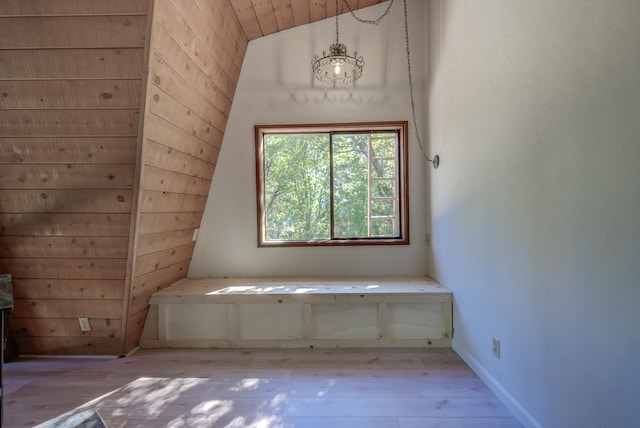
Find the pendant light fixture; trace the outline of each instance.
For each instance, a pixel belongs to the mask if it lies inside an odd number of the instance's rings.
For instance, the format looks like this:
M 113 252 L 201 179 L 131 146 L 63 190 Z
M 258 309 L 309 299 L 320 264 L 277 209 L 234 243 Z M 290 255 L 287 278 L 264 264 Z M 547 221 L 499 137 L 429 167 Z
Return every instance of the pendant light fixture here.
M 340 43 L 339 36 L 339 13 L 338 0 L 336 0 L 336 15 L 335 19 L 336 37 L 336 42 L 329 46 L 329 52 L 323 51 L 321 56 L 316 55 L 312 63 L 312 72 L 315 79 L 325 84 L 346 85 L 352 84 L 362 75 L 364 64 L 364 60 L 361 55 L 359 58 L 356 51 L 349 55 L 345 44 Z
M 316 55 L 312 63 L 314 78 L 324 83 L 340 85 L 345 85 L 353 83 L 362 75 L 364 64 L 364 59 L 355 53 L 349 56 L 345 45 L 339 42 L 338 9 L 338 0 L 336 0 L 336 43 L 330 46 L 328 56 L 324 50 L 321 57 Z M 419 134 L 416 117 L 413 82 L 411 67 L 411 58 L 409 34 L 407 0 L 403 0 L 404 12 L 404 23 L 408 78 L 412 119 L 415 131 L 416 142 L 425 160 L 431 163 L 435 170 L 440 166 L 440 157 L 436 154 L 433 158 L 428 156 Z M 355 14 L 348 0 L 343 0 L 352 16 L 360 23 L 378 25 L 389 13 L 395 0 L 390 0 L 386 10 L 381 16 L 374 20 L 362 19 Z

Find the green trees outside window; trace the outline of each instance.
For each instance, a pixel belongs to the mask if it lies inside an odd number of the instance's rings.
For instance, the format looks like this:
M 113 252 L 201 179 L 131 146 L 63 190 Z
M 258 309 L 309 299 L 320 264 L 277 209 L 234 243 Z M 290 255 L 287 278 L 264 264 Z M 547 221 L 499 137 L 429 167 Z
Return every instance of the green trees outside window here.
M 408 210 L 406 184 L 406 122 L 380 124 L 285 126 L 256 126 L 258 214 L 259 246 L 298 245 L 401 244 L 408 244 Z

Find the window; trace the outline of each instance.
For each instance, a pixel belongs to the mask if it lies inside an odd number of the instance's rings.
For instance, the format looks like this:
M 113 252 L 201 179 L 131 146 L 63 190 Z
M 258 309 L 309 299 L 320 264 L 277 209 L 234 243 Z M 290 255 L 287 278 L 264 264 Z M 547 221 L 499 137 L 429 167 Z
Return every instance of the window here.
M 258 246 L 409 244 L 407 173 L 407 122 L 395 122 L 331 125 L 256 126 L 256 170 L 258 221 Z

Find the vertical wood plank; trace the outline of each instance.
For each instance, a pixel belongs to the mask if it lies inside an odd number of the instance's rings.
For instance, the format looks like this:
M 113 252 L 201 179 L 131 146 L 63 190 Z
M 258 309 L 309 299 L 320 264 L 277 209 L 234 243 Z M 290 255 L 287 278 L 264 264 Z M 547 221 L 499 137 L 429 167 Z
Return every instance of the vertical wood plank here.
M 226 304 L 227 308 L 228 329 L 229 335 L 228 339 L 231 341 L 238 340 L 240 337 L 241 328 L 240 321 L 240 316 L 238 308 L 238 305 L 234 303 L 229 303 L 231 304 Z
M 245 34 L 248 40 L 252 40 L 262 36 L 263 34 L 251 0 L 234 0 L 230 2 Z
M 312 339 L 313 334 L 312 317 L 312 311 L 311 304 L 305 303 L 303 306 L 303 339 Z
M 274 12 L 274 7 L 271 0 L 252 0 L 252 4 L 259 23 L 262 35 L 267 35 L 272 34 L 279 31 L 278 24 L 276 20 L 276 16 Z
M 378 320 L 379 338 L 383 339 L 387 339 L 389 337 L 388 316 L 388 307 L 387 303 L 378 303 Z
M 310 14 L 311 22 L 313 22 L 325 19 L 328 15 L 327 14 L 328 5 L 327 7 L 327 0 L 310 0 L 309 6 L 310 8 Z M 334 2 L 331 0 L 332 4 L 332 8 L 335 9 Z
M 442 331 L 442 336 L 449 339 L 453 339 L 453 303 L 449 302 L 443 302 L 442 305 L 442 324 L 443 328 Z
M 296 1 L 291 1 L 291 5 L 294 23 L 295 26 L 304 25 L 310 23 L 310 10 L 308 1 Z

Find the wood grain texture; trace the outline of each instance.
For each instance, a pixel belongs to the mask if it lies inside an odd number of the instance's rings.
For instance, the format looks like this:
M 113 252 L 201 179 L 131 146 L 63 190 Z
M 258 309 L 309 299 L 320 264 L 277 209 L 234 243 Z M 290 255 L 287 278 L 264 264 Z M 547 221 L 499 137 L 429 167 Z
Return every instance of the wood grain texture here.
M 71 258 L 0 258 L 0 273 L 10 273 L 14 278 L 21 279 L 91 279 L 102 280 L 117 279 L 124 280 L 126 269 L 126 259 L 89 259 L 83 258 L 79 259 Z
M 70 318 L 75 319 L 79 317 L 120 319 L 122 312 L 122 305 L 120 300 L 108 300 L 104 299 L 96 300 L 82 299 L 84 300 L 42 299 L 15 299 L 14 303 L 13 316 L 17 318 L 47 318 L 51 319 L 62 318 Z
M 142 215 L 138 224 L 139 232 L 144 235 L 162 232 L 172 231 L 177 230 L 188 229 L 192 230 L 200 226 L 203 214 L 202 212 L 184 212 L 182 213 L 146 213 Z
M 175 126 L 205 142 L 219 148 L 222 143 L 223 132 L 217 129 L 209 122 L 196 114 L 189 108 L 185 106 L 170 96 L 156 88 L 151 88 L 151 101 L 148 106 L 149 112 L 171 122 Z
M 0 17 L 0 49 L 29 48 L 119 48 L 144 47 L 146 28 L 146 15 L 130 15 L 128 16 L 82 16 L 62 17 L 58 16 L 36 17 Z M 37 27 L 39 31 L 32 31 L 33 26 Z M 61 27 L 65 31 L 60 31 Z
M 306 24 L 335 16 L 336 2 L 332 0 L 232 0 L 231 3 L 238 21 L 248 40 L 252 40 L 270 34 L 288 29 L 292 27 Z M 386 0 L 350 0 L 349 4 L 353 10 L 359 9 L 381 3 Z M 338 4 L 340 13 L 349 12 L 345 4 Z
M 194 247 L 193 234 L 201 219 L 226 125 L 247 42 L 230 2 L 226 0 L 202 1 L 163 0 L 155 2 L 149 56 L 150 60 L 146 90 L 140 184 L 140 195 L 136 218 L 136 245 L 133 256 L 133 276 L 123 321 L 126 326 L 125 347 L 137 345 L 142 329 L 139 321 L 145 317 L 151 294 L 185 276 Z
M 20 318 L 20 351 L 39 353 L 119 353 L 114 347 L 123 341 L 124 291 L 135 195 L 134 190 L 144 71 L 145 47 L 147 43 L 147 0 L 80 1 L 3 0 L 0 7 L 0 182 L 0 270 L 11 273 L 16 280 L 16 293 Z M 114 320 L 108 329 L 98 323 L 95 334 L 78 333 L 78 324 L 67 321 L 78 316 Z M 33 319 L 47 319 L 46 327 Z M 95 342 L 110 337 L 108 344 Z
M 327 0 L 312 0 L 309 5 L 311 22 L 322 20 L 328 17 L 327 12 L 328 7 L 327 4 Z M 329 3 L 331 3 L 330 8 L 335 9 L 334 2 L 330 1 Z
M 309 2 L 305 1 L 300 1 L 292 0 L 291 3 L 292 12 L 295 26 L 304 25 L 310 23 L 310 9 Z
M 82 163 L 126 163 L 135 164 L 136 158 L 136 137 L 72 137 L 68 136 L 56 137 L 17 137 L 9 138 L 0 136 L 0 163 L 61 163 L 65 164 Z
M 141 184 L 142 188 L 146 190 L 186 194 L 189 195 L 196 195 L 207 196 L 209 191 L 211 180 L 192 176 L 152 166 L 146 166 L 144 178 Z
M 191 82 L 187 82 L 182 76 L 170 68 L 166 66 L 155 56 L 152 58 L 153 76 L 152 81 L 154 86 L 164 93 L 168 95 L 178 102 L 183 105 L 189 105 L 190 109 L 201 118 L 218 129 L 219 131 L 224 132 L 228 116 L 227 105 L 227 99 L 218 99 L 217 94 L 218 90 L 217 87 L 205 84 L 197 88 L 193 87 Z
M 93 258 L 122 259 L 127 257 L 128 237 L 106 237 L 102 236 L 92 237 L 56 237 L 34 236 L 0 236 L 0 257 L 7 258 Z
M 251 0 L 252 5 L 260 27 L 262 35 L 268 35 L 278 31 L 278 25 L 273 5 L 271 0 Z
M 118 79 L 92 79 L 90 80 L 53 80 L 31 81 L 0 81 L 0 109 L 41 109 L 74 108 L 94 109 L 107 108 L 139 108 L 141 95 L 141 79 L 130 79 L 126 80 Z
M 96 136 L 133 137 L 137 135 L 139 111 L 137 109 L 93 110 L 78 109 L 76 110 L 5 110 L 0 113 L 0 126 L 5 137 L 19 137 L 30 136 L 39 137 L 62 136 Z
M 207 199 L 205 196 L 181 194 L 182 193 L 166 193 L 159 191 L 142 190 L 141 195 L 141 202 L 140 211 L 143 213 L 170 213 L 193 212 L 203 212 Z
M 112 280 L 92 279 L 88 280 L 78 279 L 27 279 L 13 278 L 14 292 L 14 298 L 18 299 L 64 299 L 68 300 L 77 299 L 81 300 L 88 299 L 96 300 L 101 299 L 120 300 L 123 298 L 124 282 L 120 280 Z
M 141 257 L 144 255 L 166 250 L 176 250 L 180 247 L 189 245 L 192 243 L 193 231 L 192 229 L 184 229 L 175 231 L 144 235 L 140 236 L 138 244 L 138 256 Z M 170 255 L 165 256 L 170 260 Z
M 21 190 L 10 190 L 0 189 L 0 207 L 3 213 L 130 213 L 133 193 L 131 190 L 67 189 Z
M 295 26 L 294 15 L 292 5 L 292 0 L 273 0 L 273 8 L 276 20 L 278 31 L 282 31 L 291 28 Z
M 180 247 L 173 247 L 156 252 L 144 255 L 139 257 L 136 264 L 136 271 L 134 272 L 134 276 L 140 276 L 145 274 L 183 261 L 191 258 L 195 243 L 190 243 Z
M 173 64 L 175 59 L 174 69 L 188 71 L 193 67 L 197 67 L 208 76 L 211 81 L 231 100 L 235 89 L 235 85 L 232 79 L 232 70 L 225 70 L 213 56 L 206 45 L 195 37 L 194 33 L 185 28 L 187 22 L 182 19 L 182 26 L 174 22 L 175 12 L 172 16 L 171 11 L 165 11 L 166 16 L 162 16 L 158 24 L 158 31 L 153 37 L 165 47 L 161 56 L 159 51 L 154 51 L 159 56 Z
M 18 1 L 4 1 L 0 2 L 0 16 L 38 16 L 61 15 L 82 15 L 125 14 L 146 14 L 148 4 L 148 0 L 112 0 L 108 1 L 100 0 L 66 1 L 36 0 L 22 0 Z
M 147 165 L 190 176 L 205 179 L 210 179 L 213 175 L 215 164 L 191 155 L 184 153 L 173 148 L 162 145 L 151 140 L 146 140 L 147 148 L 143 162 Z
M 124 349 L 134 349 L 139 346 L 139 341 L 145 326 L 145 321 L 147 317 L 147 311 L 143 310 L 129 316 L 126 322 L 129 328 L 125 337 Z
M 117 337 L 121 331 L 121 319 L 108 319 L 90 318 L 91 332 L 82 332 L 79 323 L 77 319 L 43 318 L 20 318 L 12 317 L 10 321 L 11 326 L 17 337 L 80 337 Z
M 189 265 L 189 261 L 185 260 L 137 277 L 133 280 L 132 293 L 132 297 L 142 296 L 146 299 L 147 305 L 153 293 L 185 277 L 187 273 Z M 128 314 L 132 315 L 137 312 L 131 309 Z M 146 307 L 139 307 L 138 310 L 147 309 Z
M 0 187 L 6 189 L 65 189 L 82 188 L 105 189 L 129 189 L 133 188 L 134 164 L 118 164 L 114 163 L 108 164 L 23 164 L 16 164 L 4 165 L 0 171 Z
M 174 0 L 174 2 L 179 9 L 182 16 L 191 28 L 197 29 L 197 37 L 206 47 L 213 57 L 222 68 L 228 70 L 229 76 L 236 76 L 239 72 L 242 65 L 237 54 L 234 50 L 237 45 L 236 40 L 232 31 L 225 32 L 217 31 L 211 21 L 217 17 L 206 16 L 206 7 L 204 10 L 197 2 L 186 0 Z
M 13 428 L 27 428 L 46 422 L 50 425 L 88 408 L 96 408 L 109 426 L 128 427 L 151 427 L 170 426 L 178 421 L 185 426 L 269 426 L 323 428 L 420 428 L 429 427 L 452 428 L 518 428 L 522 427 L 488 388 L 451 349 L 410 350 L 374 349 L 336 349 L 328 350 L 306 349 L 223 350 L 143 349 L 125 358 L 32 359 L 22 358 L 6 366 L 6 374 L 11 383 L 6 385 L 5 422 Z M 49 391 L 62 385 L 66 393 L 52 395 Z M 203 411 L 203 403 L 211 404 L 211 408 Z M 160 398 L 149 401 L 148 396 Z
M 168 120 L 159 117 L 153 114 L 147 113 L 145 121 L 145 135 L 151 141 L 159 143 L 166 147 L 166 148 L 160 148 L 156 147 L 155 150 L 165 151 L 167 147 L 171 148 L 211 163 L 215 164 L 219 155 L 220 148 L 201 140 L 184 130 L 174 125 Z M 145 152 L 144 155 L 147 159 L 155 155 Z
M 248 40 L 252 40 L 264 35 L 261 30 L 259 22 L 251 0 L 236 0 L 230 2 L 233 6 L 236 15 Z
M 131 219 L 130 213 L 114 214 L 46 213 L 23 213 L 7 214 L 1 213 L 0 218 L 0 236 L 65 236 L 69 237 L 78 236 L 88 237 L 86 236 L 128 237 Z
M 29 50 L 25 49 L 11 50 L 0 50 L 0 79 L 80 79 L 95 78 L 136 79 L 140 77 L 143 66 L 144 49 L 140 48 L 127 48 L 123 49 L 43 49 Z

